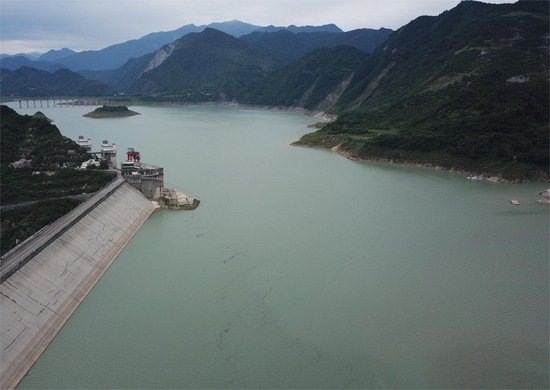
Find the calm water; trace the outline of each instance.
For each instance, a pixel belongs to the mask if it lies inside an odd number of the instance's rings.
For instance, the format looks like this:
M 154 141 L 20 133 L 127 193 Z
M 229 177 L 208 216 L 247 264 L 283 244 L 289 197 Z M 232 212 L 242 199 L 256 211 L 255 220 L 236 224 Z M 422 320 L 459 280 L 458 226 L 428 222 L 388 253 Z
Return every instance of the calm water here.
M 41 108 L 68 137 L 89 136 L 98 147 L 103 139 L 118 143 L 120 163 L 128 146 L 141 151 L 142 161 L 164 166 L 166 185 L 184 190 L 201 199 L 202 205 L 194 212 L 161 212 L 152 216 L 117 259 L 20 384 L 19 388 L 548 388 L 549 208 L 534 202 L 548 185 L 503 185 L 469 181 L 460 175 L 419 168 L 352 162 L 329 151 L 290 147 L 315 120 L 295 114 L 214 107 L 134 107 L 144 115 L 128 118 L 95 120 L 81 117 L 92 108 L 76 108 Z M 511 206 L 509 199 L 519 199 L 521 206 Z M 16 109 L 22 113 L 34 113 L 37 109 Z

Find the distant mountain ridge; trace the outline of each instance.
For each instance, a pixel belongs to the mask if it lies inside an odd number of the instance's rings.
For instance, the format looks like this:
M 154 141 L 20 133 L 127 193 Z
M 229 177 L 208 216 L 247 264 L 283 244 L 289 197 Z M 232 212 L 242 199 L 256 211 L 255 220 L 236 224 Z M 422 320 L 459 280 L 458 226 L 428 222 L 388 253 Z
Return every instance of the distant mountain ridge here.
M 262 77 L 281 66 L 278 60 L 261 52 L 250 45 L 230 35 L 214 29 L 208 28 L 201 32 L 186 35 L 180 39 L 164 47 L 156 53 L 146 69 L 127 90 L 125 94 L 153 94 L 165 96 L 169 95 L 176 96 L 187 101 L 229 101 L 233 99 L 248 85 L 253 81 Z
M 17 53 L 12 55 L 6 54 L 0 54 L 0 59 L 18 57 L 23 57 L 27 58 L 31 60 L 35 60 L 39 58 L 41 54 L 42 53 L 36 52 L 30 52 L 28 53 Z
M 0 67 L 4 69 L 15 70 L 21 67 L 31 67 L 39 70 L 43 70 L 51 72 L 63 68 L 67 67 L 59 63 L 52 61 L 38 60 L 32 60 L 24 56 L 16 56 L 14 57 L 5 57 L 0 60 Z
M 2 97 L 56 97 L 67 96 L 90 97 L 98 97 L 113 96 L 116 92 L 98 81 L 89 80 L 82 76 L 67 69 L 62 69 L 58 70 L 53 73 L 36 69 L 31 67 L 21 67 L 14 71 L 7 69 L 0 69 L 1 81 L 1 88 L 0 92 Z
M 38 59 L 40 62 L 40 60 L 45 61 L 54 61 L 62 59 L 77 53 L 75 51 L 67 48 L 63 48 L 59 50 L 51 50 L 46 53 L 42 54 Z
M 327 24 L 320 26 L 299 26 L 291 25 L 286 27 L 282 26 L 277 27 L 273 25 L 258 28 L 250 32 L 274 32 L 282 30 L 286 30 L 296 34 L 300 33 L 321 32 L 340 33 L 344 33 L 339 27 L 334 24 Z
M 250 34 L 241 37 L 240 39 L 244 40 L 259 49 L 275 56 L 286 64 L 290 63 L 313 49 L 323 47 L 332 47 L 343 45 L 354 47 L 367 53 L 371 52 L 388 38 L 393 31 L 389 29 L 382 28 L 377 30 L 364 28 L 345 32 L 314 31 L 293 33 L 290 29 L 282 29 L 272 32 L 260 32 L 256 31 Z
M 14 70 L 21 66 L 31 66 L 42 70 L 59 69 L 60 65 L 54 65 L 59 64 L 74 71 L 87 70 L 107 70 L 116 69 L 122 66 L 131 58 L 137 58 L 156 51 L 163 46 L 172 42 L 187 34 L 195 32 L 201 32 L 208 28 L 213 28 L 236 37 L 248 34 L 263 27 L 236 20 L 224 22 L 217 22 L 206 25 L 197 26 L 193 24 L 185 25 L 175 30 L 164 32 L 156 32 L 148 34 L 140 38 L 109 46 L 103 49 L 79 52 L 67 56 L 59 57 L 60 51 L 54 51 L 39 60 L 48 60 L 52 63 L 42 61 L 34 63 L 24 62 L 18 57 L 1 59 L 0 67 Z M 288 28 L 294 31 L 317 31 L 315 32 L 341 30 L 334 25 L 318 26 L 311 26 L 302 27 L 290 26 Z
M 306 53 L 318 47 L 333 47 L 341 45 L 346 45 L 354 47 L 366 52 L 371 52 L 391 34 L 391 30 L 385 29 L 374 30 L 370 29 L 361 29 L 343 33 L 321 32 L 301 33 L 295 34 L 290 31 L 283 29 L 272 33 L 266 32 L 255 32 L 240 37 L 239 39 L 264 53 L 280 60 L 283 65 L 292 62 Z M 115 70 L 98 71 L 86 70 L 78 71 L 85 77 L 103 82 L 120 93 L 125 92 L 136 78 L 142 73 L 158 65 L 158 62 L 168 57 L 170 49 L 174 46 L 166 45 L 156 52 L 129 61 L 121 67 Z
M 132 58 L 126 62 L 123 66 L 117 69 L 100 71 L 86 70 L 79 71 L 78 73 L 91 80 L 97 80 L 107 85 L 119 93 L 125 92 L 130 86 L 151 64 L 156 54 L 157 53 L 152 53 L 136 58 Z

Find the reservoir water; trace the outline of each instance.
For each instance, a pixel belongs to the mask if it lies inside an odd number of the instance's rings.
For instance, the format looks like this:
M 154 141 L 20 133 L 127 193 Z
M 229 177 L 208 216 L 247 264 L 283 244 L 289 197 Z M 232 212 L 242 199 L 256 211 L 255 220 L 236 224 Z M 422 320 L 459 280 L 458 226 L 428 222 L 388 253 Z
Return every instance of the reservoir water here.
M 536 202 L 549 184 L 510 185 L 468 180 L 462 175 L 428 169 L 351 161 L 329 151 L 288 146 L 310 130 L 306 126 L 317 120 L 297 114 L 211 106 L 191 107 L 130 107 L 143 115 L 116 119 L 91 119 L 81 117 L 92 107 L 20 109 L 14 102 L 10 106 L 27 115 L 42 110 L 66 136 L 92 138 L 97 150 L 104 138 L 117 144 L 119 164 L 129 146 L 141 151 L 142 161 L 164 167 L 166 186 L 186 191 L 203 201 L 197 210 L 189 212 L 163 211 L 152 216 L 122 252 L 19 385 L 18 389 L 219 388 L 417 388 L 549 388 L 549 208 Z M 520 206 L 510 205 L 510 199 L 519 199 Z

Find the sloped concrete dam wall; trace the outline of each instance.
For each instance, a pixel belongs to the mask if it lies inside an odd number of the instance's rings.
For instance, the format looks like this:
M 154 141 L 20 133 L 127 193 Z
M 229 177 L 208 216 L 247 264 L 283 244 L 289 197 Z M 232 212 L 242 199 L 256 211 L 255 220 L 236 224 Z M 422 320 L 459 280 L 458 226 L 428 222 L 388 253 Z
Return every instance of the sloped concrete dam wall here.
M 83 216 L 0 285 L 0 345 L 1 389 L 10 389 L 16 386 L 88 293 L 140 227 L 154 210 L 154 205 L 130 185 L 124 182 L 113 192 L 91 209 L 86 209 Z

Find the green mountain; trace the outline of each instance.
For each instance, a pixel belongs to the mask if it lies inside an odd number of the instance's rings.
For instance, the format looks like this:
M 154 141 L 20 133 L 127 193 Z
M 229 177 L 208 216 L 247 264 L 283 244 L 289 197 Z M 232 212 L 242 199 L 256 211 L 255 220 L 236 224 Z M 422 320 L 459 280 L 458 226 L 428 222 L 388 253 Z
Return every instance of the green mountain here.
M 283 64 L 287 64 L 297 59 L 306 53 L 318 47 L 332 47 L 340 45 L 349 45 L 366 52 L 372 52 L 374 48 L 387 39 L 392 30 L 385 29 L 375 30 L 363 29 L 346 32 L 330 32 L 316 31 L 325 28 L 330 28 L 332 26 L 310 27 L 317 30 L 313 32 L 301 32 L 296 34 L 285 28 L 280 28 L 275 32 L 257 32 L 239 37 L 240 40 L 254 47 L 265 54 L 278 58 Z M 166 59 L 175 45 L 166 45 L 157 52 L 128 60 L 123 66 L 117 69 L 105 70 L 82 70 L 77 72 L 89 79 L 100 81 L 120 93 L 126 92 L 130 85 L 145 71 L 153 68 Z M 242 46 L 235 49 L 241 50 Z
M 97 96 L 112 96 L 115 92 L 110 88 L 100 82 L 88 79 L 67 69 L 60 69 L 52 73 L 29 67 L 22 67 L 14 71 L 2 68 L 0 71 L 1 83 L 1 96 L 6 97 L 41 97 L 64 96 L 92 97 Z
M 20 159 L 32 160 L 31 166 L 37 169 L 59 167 L 63 165 L 79 165 L 83 161 L 89 158 L 85 150 L 81 149 L 75 142 L 66 137 L 62 136 L 57 127 L 42 114 L 38 112 L 33 116 L 17 114 L 14 110 L 4 105 L 0 106 L 1 123 L 2 127 L 0 149 L 0 161 L 3 166 L 15 162 Z
M 75 170 L 70 167 L 78 167 L 84 161 L 90 158 L 89 154 L 74 141 L 62 135 L 57 127 L 39 111 L 33 116 L 18 114 L 11 108 L 1 104 L 0 108 L 1 124 L 0 163 L 1 167 L 0 184 L 0 200 L 2 205 L 13 203 L 72 195 L 82 193 L 84 189 L 97 188 L 112 179 L 112 176 L 104 174 Z
M 201 32 L 209 27 L 215 28 L 238 37 L 243 34 L 247 34 L 260 27 L 235 20 L 231 21 L 198 26 L 193 24 L 185 25 L 175 30 L 166 32 L 154 32 L 140 38 L 117 44 L 95 51 L 86 51 L 74 54 L 58 61 L 67 67 L 75 71 L 87 69 L 92 70 L 102 70 L 115 69 L 121 66 L 132 58 L 137 58 L 155 52 L 163 46 L 176 40 L 187 34 Z
M 317 31 L 294 33 L 287 29 L 283 29 L 273 32 L 261 32 L 257 31 L 241 37 L 240 39 L 249 43 L 253 46 L 280 59 L 285 65 L 297 59 L 306 53 L 316 48 L 325 47 L 333 47 L 341 45 L 346 45 L 354 47 L 368 53 L 373 51 L 388 38 L 392 30 L 382 28 L 378 30 L 368 29 L 359 29 L 347 32 L 339 32 Z
M 312 49 L 309 45 L 302 40 L 295 34 L 285 29 L 281 29 L 274 32 L 256 32 L 240 37 L 240 40 L 246 42 L 261 51 L 277 58 L 284 64 L 288 64 Z
M 339 46 L 334 48 L 322 48 L 312 51 L 285 67 L 269 74 L 264 78 L 254 83 L 240 96 L 239 101 L 243 103 L 253 104 L 302 107 L 311 110 L 328 110 L 334 106 L 349 83 L 353 74 L 357 71 L 369 55 L 351 46 Z
M 457 169 L 473 170 L 511 178 L 522 177 L 533 180 L 544 178 L 548 171 L 549 85 L 548 55 L 549 51 L 549 15 L 547 2 L 523 1 L 513 4 L 494 5 L 464 0 L 457 7 L 436 17 L 420 17 L 395 32 L 383 45 L 379 47 L 355 73 L 350 83 L 332 110 L 340 115 L 336 121 L 327 125 L 319 132 L 305 136 L 298 144 L 315 146 L 334 147 L 351 157 L 422 163 Z
M 185 101 L 230 101 L 253 81 L 280 67 L 280 63 L 276 59 L 261 52 L 250 45 L 228 34 L 209 28 L 200 33 L 189 34 L 158 51 L 145 72 L 140 75 L 125 94 L 136 95 L 174 96 Z
M 31 207 L 2 210 L 0 217 L 1 254 L 3 254 L 48 224 L 54 221 L 78 205 L 79 201 L 66 197 L 84 192 L 94 192 L 111 180 L 113 176 L 100 171 L 84 170 L 76 170 L 71 168 L 90 158 L 87 152 L 70 139 L 61 135 L 57 127 L 39 111 L 33 116 L 18 114 L 11 108 L 1 104 L 0 109 L 1 130 L 0 149 L 0 204 L 4 205 L 30 201 L 36 201 Z
M 108 86 L 119 93 L 125 92 L 129 87 L 147 68 L 155 56 L 155 53 L 150 53 L 137 58 L 131 58 L 122 66 L 120 68 L 108 70 L 84 70 L 77 72 L 80 74 L 90 80 L 96 80 Z

